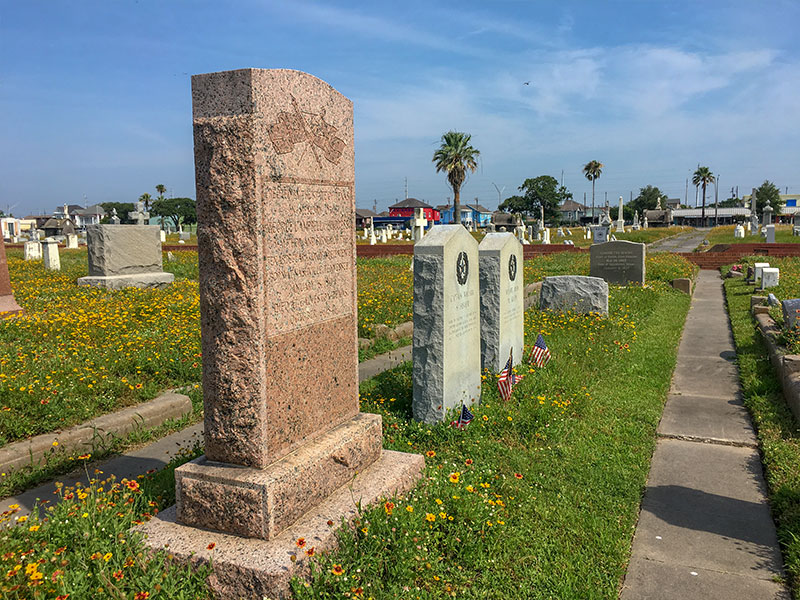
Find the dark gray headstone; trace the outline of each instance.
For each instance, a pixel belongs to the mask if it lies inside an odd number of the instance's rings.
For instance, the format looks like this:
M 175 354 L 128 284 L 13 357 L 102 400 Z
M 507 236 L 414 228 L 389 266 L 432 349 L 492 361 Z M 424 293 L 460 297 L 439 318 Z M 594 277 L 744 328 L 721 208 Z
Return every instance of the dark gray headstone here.
M 608 284 L 602 278 L 581 276 L 552 276 L 544 279 L 540 293 L 540 309 L 546 309 L 564 311 L 571 310 L 580 313 L 588 313 L 593 312 L 608 315 Z
M 792 329 L 797 323 L 798 319 L 800 319 L 800 299 L 789 299 L 782 302 L 782 308 L 784 324 L 787 329 Z
M 593 244 L 590 249 L 590 276 L 599 277 L 610 283 L 624 285 L 631 282 L 645 284 L 645 257 L 646 253 L 645 244 L 627 241 L 613 241 L 602 244 Z

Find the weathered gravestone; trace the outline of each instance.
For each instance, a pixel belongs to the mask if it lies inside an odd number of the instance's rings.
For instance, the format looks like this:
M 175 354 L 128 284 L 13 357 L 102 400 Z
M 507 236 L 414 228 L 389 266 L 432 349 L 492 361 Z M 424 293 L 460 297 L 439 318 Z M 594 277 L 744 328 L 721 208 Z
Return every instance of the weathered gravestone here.
M 782 308 L 784 324 L 787 329 L 792 329 L 799 324 L 797 320 L 800 320 L 800 299 L 789 299 L 782 302 Z
M 353 129 L 353 104 L 325 82 L 300 71 L 245 69 L 192 77 L 198 229 L 199 275 L 206 455 L 176 469 L 176 509 L 167 509 L 143 526 L 149 548 L 169 547 L 170 554 L 193 563 L 213 561 L 212 587 L 216 598 L 286 598 L 290 577 L 308 571 L 308 558 L 298 551 L 295 541 L 302 536 L 319 552 L 335 545 L 336 526 L 376 500 L 411 488 L 425 462 L 421 456 L 382 450 L 381 416 L 359 412 L 358 374 Z
M 765 225 L 765 239 L 766 243 L 775 243 L 775 224 Z
M 597 277 L 573 276 L 552 276 L 544 279 L 540 293 L 540 309 L 544 309 L 563 311 L 574 311 L 580 313 L 599 313 L 603 315 L 608 315 L 608 285 L 605 280 Z
M 158 225 L 92 225 L 87 227 L 88 263 L 89 276 L 77 279 L 78 286 L 92 286 L 113 289 L 120 289 L 128 287 L 147 288 L 163 288 L 174 281 L 174 274 L 163 272 L 162 265 L 162 253 Z
M 758 281 L 761 278 L 763 269 L 771 265 L 767 262 L 757 262 L 753 265 L 755 270 L 754 273 L 754 281 Z
M 159 233 L 160 238 L 160 242 L 162 243 L 166 242 L 166 233 L 164 230 L 160 230 Z
M 23 310 L 17 303 L 14 298 L 11 286 L 6 254 L 5 245 L 0 238 L 0 319 L 22 314 Z
M 624 285 L 631 282 L 645 284 L 645 244 L 628 241 L 612 241 L 602 244 L 593 244 L 590 248 L 590 276 L 599 277 L 610 283 Z
M 610 230 L 610 226 L 605 225 L 592 226 L 593 244 L 603 244 L 608 242 Z
M 66 249 L 78 249 L 78 236 L 75 234 L 68 234 L 66 237 L 66 241 L 65 245 Z
M 464 404 L 468 406 L 479 400 L 481 387 L 480 295 L 478 242 L 460 225 L 437 225 L 414 247 L 413 370 L 413 417 L 428 424 L 444 421 L 449 412 Z M 510 232 L 502 235 L 514 237 Z
M 43 250 L 44 266 L 46 270 L 60 270 L 60 259 L 58 246 L 58 242 L 52 238 L 47 238 L 42 242 Z
M 486 235 L 479 245 L 480 312 L 481 328 L 481 362 L 483 369 L 487 368 L 496 373 L 501 371 L 513 350 L 513 364 L 519 364 L 522 359 L 524 340 L 524 313 L 523 252 L 522 247 L 511 233 L 495 233 Z
M 179 235 L 179 240 L 186 241 L 190 240 L 191 236 L 191 232 L 180 232 Z
M 780 272 L 779 268 L 766 267 L 762 269 L 761 276 L 761 289 L 763 290 L 771 287 L 775 287 L 779 285 L 779 278 Z
M 745 236 L 745 231 L 744 227 L 740 224 L 737 224 L 734 229 L 734 238 L 739 239 L 743 239 Z
M 34 241 L 29 241 L 24 244 L 24 261 L 35 260 L 42 260 L 42 243 L 36 240 L 32 240 Z

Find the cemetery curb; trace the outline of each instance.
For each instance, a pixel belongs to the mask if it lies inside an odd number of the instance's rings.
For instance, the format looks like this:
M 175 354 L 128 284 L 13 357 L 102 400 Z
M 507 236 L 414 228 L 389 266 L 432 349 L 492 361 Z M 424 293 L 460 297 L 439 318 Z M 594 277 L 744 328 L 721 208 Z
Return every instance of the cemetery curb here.
M 754 305 L 752 309 L 757 326 L 764 340 L 772 364 L 781 383 L 784 398 L 794 417 L 800 422 L 800 355 L 788 354 L 783 346 L 779 344 L 780 329 L 774 320 L 768 313 L 756 310 L 764 307 Z
M 192 403 L 189 397 L 170 390 L 150 401 L 107 414 L 59 432 L 44 434 L 12 443 L 0 448 L 0 470 L 7 473 L 39 461 L 54 451 L 70 453 L 92 451 L 96 441 L 125 435 L 137 429 L 149 429 L 163 424 L 166 420 L 179 418 L 193 411 Z

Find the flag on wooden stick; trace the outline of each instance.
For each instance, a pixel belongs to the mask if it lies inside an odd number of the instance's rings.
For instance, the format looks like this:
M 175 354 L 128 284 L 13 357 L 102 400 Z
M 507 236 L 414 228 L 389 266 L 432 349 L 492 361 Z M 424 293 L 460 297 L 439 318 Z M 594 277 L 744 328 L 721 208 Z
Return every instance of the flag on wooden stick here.
M 474 419 L 474 415 L 468 410 L 466 406 L 462 404 L 461 412 L 457 420 L 452 421 L 450 424 L 451 426 L 459 429 L 463 429 Z
M 537 339 L 530 353 L 529 362 L 539 368 L 547 364 L 551 358 L 551 354 L 543 338 L 542 334 L 539 334 Z
M 498 388 L 501 398 L 506 401 L 511 397 L 513 386 L 525 376 L 515 374 L 513 370 L 513 348 L 512 348 L 507 362 L 504 368 L 501 372 L 498 381 Z

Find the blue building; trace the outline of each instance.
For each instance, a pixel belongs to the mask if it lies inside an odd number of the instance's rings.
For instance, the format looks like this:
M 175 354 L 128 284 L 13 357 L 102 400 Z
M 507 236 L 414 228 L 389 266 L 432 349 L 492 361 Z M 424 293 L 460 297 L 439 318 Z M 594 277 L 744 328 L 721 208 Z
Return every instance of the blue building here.
M 477 227 L 485 227 L 491 220 L 492 212 L 476 202 L 461 205 L 461 223 L 465 225 L 472 223 Z M 454 206 L 450 204 L 445 205 L 440 205 L 436 207 L 440 214 L 441 224 L 451 224 L 454 222 L 453 218 Z

